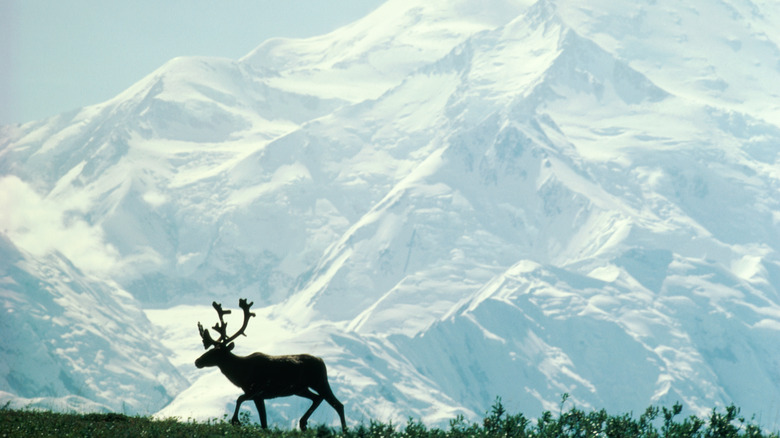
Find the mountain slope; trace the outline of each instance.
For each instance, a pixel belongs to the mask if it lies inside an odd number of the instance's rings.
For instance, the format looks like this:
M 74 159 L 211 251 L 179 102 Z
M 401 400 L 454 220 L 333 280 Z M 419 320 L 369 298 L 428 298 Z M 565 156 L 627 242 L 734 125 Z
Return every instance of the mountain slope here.
M 770 80 L 777 72 L 777 64 L 780 59 L 780 35 L 777 30 L 780 8 L 776 2 L 760 0 L 725 0 L 716 2 L 694 2 L 683 8 L 671 1 L 653 2 L 649 1 L 637 2 L 628 7 L 605 1 L 592 2 L 586 9 L 575 2 L 560 2 L 560 13 L 577 31 L 583 33 L 651 78 L 653 82 L 676 95 L 700 101 L 708 105 L 740 112 L 768 121 L 777 120 L 779 87 L 776 81 Z
M 167 404 L 187 383 L 167 359 L 169 353 L 152 334 L 156 332 L 130 295 L 113 285 L 103 283 L 81 273 L 59 253 L 41 259 L 21 253 L 4 235 L 0 241 L 3 263 L 1 274 L 3 288 L 0 292 L 4 304 L 2 322 L 4 334 L 0 346 L 3 356 L 1 379 L 4 403 L 22 397 L 22 407 L 30 405 L 42 408 L 139 412 L 157 409 Z

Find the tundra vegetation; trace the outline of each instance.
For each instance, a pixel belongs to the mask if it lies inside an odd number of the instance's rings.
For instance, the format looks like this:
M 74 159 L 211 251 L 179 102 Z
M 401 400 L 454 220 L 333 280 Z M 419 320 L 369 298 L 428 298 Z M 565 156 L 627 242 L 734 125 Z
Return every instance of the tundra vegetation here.
M 573 407 L 564 412 L 563 407 L 566 398 L 565 394 L 558 415 L 546 410 L 535 420 L 521 414 L 508 414 L 499 397 L 481 421 L 471 422 L 460 416 L 451 420 L 446 428 L 430 428 L 416 419 L 409 419 L 404 426 L 371 420 L 351 427 L 346 431 L 323 425 L 314 426 L 305 431 L 281 429 L 277 427 L 265 429 L 259 424 L 249 422 L 250 416 L 246 411 L 241 413 L 243 425 L 235 425 L 228 421 L 227 414 L 221 419 L 215 419 L 205 422 L 185 421 L 175 418 L 161 420 L 113 413 L 101 414 L 72 414 L 43 411 L 0 408 L 0 434 L 4 437 L 122 437 L 126 436 L 207 437 L 335 437 L 360 438 L 365 437 L 400 438 L 433 437 L 437 438 L 496 437 L 542 438 L 565 437 L 675 438 L 692 437 L 698 438 L 767 437 L 780 438 L 777 432 L 764 431 L 754 420 L 741 417 L 739 408 L 732 405 L 722 409 L 713 409 L 708 417 L 682 416 L 682 405 L 676 404 L 670 408 L 651 406 L 640 415 L 626 414 L 612 415 L 603 410 L 586 411 Z

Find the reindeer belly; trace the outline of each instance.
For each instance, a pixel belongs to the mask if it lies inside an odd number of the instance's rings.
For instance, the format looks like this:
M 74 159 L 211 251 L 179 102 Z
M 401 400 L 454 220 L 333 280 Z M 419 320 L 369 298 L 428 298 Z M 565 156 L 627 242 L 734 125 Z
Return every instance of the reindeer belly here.
M 311 375 L 310 370 L 311 356 L 264 356 L 259 356 L 255 367 L 252 381 L 240 386 L 247 393 L 268 399 L 296 395 L 307 392 L 310 385 Z
M 267 399 L 290 396 L 298 394 L 305 389 L 298 386 L 287 386 L 273 385 L 273 384 L 265 387 L 258 391 L 259 395 Z

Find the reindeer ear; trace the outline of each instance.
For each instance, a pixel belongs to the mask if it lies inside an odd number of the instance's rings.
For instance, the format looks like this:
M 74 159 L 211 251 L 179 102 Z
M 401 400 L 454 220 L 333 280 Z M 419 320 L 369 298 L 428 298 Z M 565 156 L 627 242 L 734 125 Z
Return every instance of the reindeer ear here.
M 232 342 L 225 347 L 227 351 L 232 351 L 232 350 L 234 347 L 235 346 L 233 342 Z

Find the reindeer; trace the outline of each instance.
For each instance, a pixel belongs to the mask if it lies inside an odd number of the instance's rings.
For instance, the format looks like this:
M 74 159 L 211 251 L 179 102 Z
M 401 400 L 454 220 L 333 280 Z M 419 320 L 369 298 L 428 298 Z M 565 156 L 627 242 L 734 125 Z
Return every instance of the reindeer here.
M 244 318 L 242 327 L 231 336 L 227 336 L 227 324 L 222 317 L 231 310 L 223 310 L 221 305 L 213 301 L 213 306 L 219 315 L 219 323 L 212 328 L 220 335 L 215 341 L 207 330 L 199 322 L 198 327 L 204 348 L 208 350 L 195 361 L 195 366 L 199 368 L 215 366 L 235 385 L 241 388 L 244 392 L 237 400 L 231 423 L 240 424 L 238 416 L 240 405 L 247 400 L 253 400 L 257 408 L 262 427 L 267 429 L 267 421 L 264 400 L 279 397 L 297 395 L 311 400 L 312 404 L 299 421 L 300 430 L 306 430 L 307 420 L 324 399 L 338 413 L 343 431 L 347 432 L 343 405 L 335 397 L 328 382 L 325 364 L 321 358 L 305 354 L 277 356 L 272 356 L 257 352 L 246 356 L 239 356 L 232 353 L 234 346 L 233 340 L 244 333 L 250 318 L 256 315 L 248 310 L 253 304 L 244 299 L 239 299 L 239 307 L 243 310 Z

